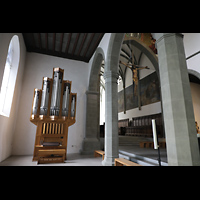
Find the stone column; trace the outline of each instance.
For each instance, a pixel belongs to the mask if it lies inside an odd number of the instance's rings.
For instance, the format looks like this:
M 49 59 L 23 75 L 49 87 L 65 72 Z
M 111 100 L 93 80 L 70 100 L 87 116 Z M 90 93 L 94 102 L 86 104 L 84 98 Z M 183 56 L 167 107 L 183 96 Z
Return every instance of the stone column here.
M 200 160 L 197 137 L 196 134 L 195 123 L 192 100 L 187 67 L 184 48 L 183 41 L 183 35 L 179 33 L 157 33 L 153 36 L 155 36 L 158 51 L 159 67 L 162 97 L 163 108 L 163 112 L 165 124 L 165 129 L 167 149 L 168 163 L 170 165 L 189 165 L 187 166 L 196 165 L 200 165 Z
M 119 145 L 118 138 L 118 84 L 117 86 L 118 73 L 111 71 L 106 71 L 105 73 L 104 71 L 105 87 L 105 137 L 105 155 L 104 159 L 101 163 L 105 166 L 110 166 L 114 165 L 114 159 L 119 157 L 118 146 Z
M 93 91 L 87 91 L 86 93 L 87 97 L 86 102 L 87 100 L 86 107 L 86 124 L 85 137 L 82 144 L 82 148 L 80 152 L 82 154 L 94 154 L 94 150 L 100 150 L 100 142 L 99 137 L 98 135 L 100 131 L 99 122 L 99 92 Z

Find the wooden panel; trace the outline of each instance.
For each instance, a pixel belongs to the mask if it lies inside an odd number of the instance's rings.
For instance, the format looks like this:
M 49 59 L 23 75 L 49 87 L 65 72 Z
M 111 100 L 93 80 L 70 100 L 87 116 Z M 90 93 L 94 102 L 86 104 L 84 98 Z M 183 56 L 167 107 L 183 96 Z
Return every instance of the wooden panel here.
M 104 35 L 104 33 L 22 33 L 26 47 L 27 51 L 30 52 L 34 52 L 49 55 L 76 60 L 83 61 L 88 63 L 90 59 L 94 53 Z
M 152 131 L 152 119 L 156 119 L 156 124 L 157 132 L 159 137 L 163 137 L 163 127 L 164 129 L 162 122 L 162 115 L 161 113 L 159 114 L 145 116 L 133 118 L 129 124 L 129 119 L 121 120 L 118 121 L 119 134 L 121 134 L 121 127 L 125 127 L 125 130 L 126 134 L 124 135 L 135 136 L 152 137 L 153 132 Z M 126 125 L 125 123 L 126 121 Z

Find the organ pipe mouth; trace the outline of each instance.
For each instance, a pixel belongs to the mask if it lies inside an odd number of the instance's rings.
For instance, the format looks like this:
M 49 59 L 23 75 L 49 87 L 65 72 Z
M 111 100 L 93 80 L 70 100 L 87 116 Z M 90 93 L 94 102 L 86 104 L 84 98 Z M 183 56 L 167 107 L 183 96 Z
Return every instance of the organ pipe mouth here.
M 51 118 L 49 119 L 53 120 L 57 120 L 58 118 L 58 116 L 53 115 L 49 117 Z
M 48 77 L 44 77 L 43 80 L 47 81 L 48 79 Z
M 32 114 L 31 117 L 32 120 L 37 118 L 37 115 Z
M 65 70 L 63 69 L 62 69 L 58 67 L 53 69 L 54 72 L 62 70 L 63 71 Z
M 46 119 L 48 117 L 45 115 L 39 115 L 39 119 L 42 120 Z

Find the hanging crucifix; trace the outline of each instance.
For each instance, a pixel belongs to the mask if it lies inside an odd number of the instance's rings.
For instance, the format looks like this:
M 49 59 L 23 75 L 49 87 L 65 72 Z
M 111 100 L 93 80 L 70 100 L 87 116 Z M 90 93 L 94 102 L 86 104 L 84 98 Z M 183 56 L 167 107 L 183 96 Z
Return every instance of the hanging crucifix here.
M 125 51 L 122 47 L 121 51 L 125 54 L 120 54 L 120 56 L 121 56 L 128 60 L 127 64 L 121 61 L 120 60 L 119 64 L 122 64 L 130 69 L 131 69 L 132 73 L 133 85 L 133 96 L 137 96 L 138 98 L 138 106 L 139 110 L 141 110 L 141 106 L 140 89 L 140 84 L 139 79 L 140 81 L 140 75 L 139 71 L 143 69 L 150 69 L 149 67 L 145 66 L 141 66 L 139 65 L 141 57 L 143 53 L 141 52 L 137 62 L 134 53 L 134 49 L 133 44 L 132 46 L 130 42 L 130 44 L 126 44 L 128 47 L 130 51 L 130 55 L 126 50 Z
M 143 66 L 131 64 L 127 64 L 121 61 L 120 60 L 120 64 L 122 64 L 126 66 L 132 70 L 133 76 L 133 80 L 135 85 L 134 89 L 134 93 L 135 97 L 137 94 L 138 80 L 139 82 L 138 75 L 138 70 L 147 69 L 151 69 L 147 66 L 143 67 Z
M 134 85 L 134 94 L 136 97 L 138 91 L 138 104 L 139 110 L 141 110 L 140 97 L 139 91 L 138 88 L 139 79 L 138 76 L 138 70 L 147 69 L 151 69 L 147 66 L 143 66 L 127 63 L 127 64 L 121 61 L 120 60 L 120 64 L 122 64 L 129 68 L 130 70 L 131 68 L 132 74 Z

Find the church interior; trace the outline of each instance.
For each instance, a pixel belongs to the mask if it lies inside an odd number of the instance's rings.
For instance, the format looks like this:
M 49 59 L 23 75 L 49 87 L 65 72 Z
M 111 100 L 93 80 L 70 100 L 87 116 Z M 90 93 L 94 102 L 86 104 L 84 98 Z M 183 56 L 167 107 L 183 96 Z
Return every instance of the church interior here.
M 21 166 L 25 165 L 36 166 L 200 166 L 200 70 L 199 66 L 200 60 L 200 33 L 0 33 L 0 166 Z

